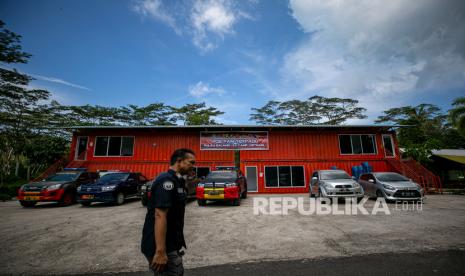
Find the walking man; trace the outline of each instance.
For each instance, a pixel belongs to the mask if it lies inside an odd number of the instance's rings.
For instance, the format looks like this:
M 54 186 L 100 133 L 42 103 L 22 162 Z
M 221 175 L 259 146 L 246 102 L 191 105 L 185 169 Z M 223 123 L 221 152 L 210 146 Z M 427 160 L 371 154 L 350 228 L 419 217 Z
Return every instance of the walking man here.
M 147 212 L 143 229 L 141 248 L 142 252 L 148 260 L 150 268 L 154 273 L 154 275 L 183 275 L 184 271 L 182 260 L 183 251 L 181 251 L 182 247 L 186 248 L 183 231 L 186 198 L 185 181 L 183 176 L 188 175 L 195 163 L 195 153 L 189 149 L 182 148 L 174 151 L 170 160 L 170 167 L 168 171 L 160 174 L 153 183 L 151 189 L 151 195 L 147 205 Z

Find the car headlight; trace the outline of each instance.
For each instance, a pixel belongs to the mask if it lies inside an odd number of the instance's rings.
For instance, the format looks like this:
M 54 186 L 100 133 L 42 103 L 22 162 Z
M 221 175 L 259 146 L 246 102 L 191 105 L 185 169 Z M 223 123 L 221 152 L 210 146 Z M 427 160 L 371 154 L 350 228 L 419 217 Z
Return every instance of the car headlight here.
M 392 186 L 387 184 L 383 184 L 383 187 L 388 190 L 394 190 L 396 189 Z
M 226 182 L 225 187 L 235 187 L 238 185 L 235 183 L 227 183 Z
M 78 186 L 77 189 L 78 192 L 81 191 L 81 186 Z
M 61 185 L 62 184 L 57 184 L 49 186 L 45 189 L 49 191 L 60 189 Z
M 360 184 L 358 182 L 354 182 L 353 185 L 354 188 L 360 188 Z
M 110 186 L 103 186 L 102 189 L 103 192 L 108 191 L 112 191 L 117 187 L 114 185 Z
M 416 183 L 414 183 L 417 187 L 419 191 L 423 190 L 423 187 L 420 185 Z

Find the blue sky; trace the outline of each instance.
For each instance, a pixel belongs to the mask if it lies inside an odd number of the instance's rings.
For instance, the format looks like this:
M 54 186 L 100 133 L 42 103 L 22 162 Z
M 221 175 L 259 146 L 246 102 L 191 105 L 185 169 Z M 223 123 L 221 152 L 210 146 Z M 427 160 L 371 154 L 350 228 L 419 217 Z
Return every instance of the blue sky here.
M 326 0 L 317 1 L 211 0 L 165 1 L 160 0 L 98 1 L 48 1 L 0 0 L 0 18 L 7 24 L 7 28 L 23 36 L 23 49 L 33 55 L 28 64 L 13 66 L 19 70 L 35 77 L 30 87 L 45 88 L 53 93 L 53 98 L 64 104 L 118 106 L 130 104 L 145 105 L 156 102 L 177 106 L 195 102 L 204 102 L 227 113 L 216 119 L 225 124 L 254 124 L 248 120 L 252 107 L 260 107 L 270 100 L 305 99 L 316 94 L 327 97 L 344 97 L 357 99 L 367 110 L 368 120 L 350 120 L 351 124 L 371 124 L 382 111 L 389 108 L 422 103 L 434 103 L 447 111 L 454 97 L 465 96 L 465 4 L 462 0 L 388 1 L 348 1 Z

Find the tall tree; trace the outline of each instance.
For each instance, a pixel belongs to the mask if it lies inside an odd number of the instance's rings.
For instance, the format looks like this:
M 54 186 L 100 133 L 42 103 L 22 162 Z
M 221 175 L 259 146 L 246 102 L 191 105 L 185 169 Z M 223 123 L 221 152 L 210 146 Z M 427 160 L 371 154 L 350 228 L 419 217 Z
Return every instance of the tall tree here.
M 219 123 L 214 120 L 214 117 L 224 114 L 224 112 L 220 111 L 213 107 L 206 107 L 206 105 L 203 101 L 203 103 L 193 104 L 187 104 L 179 108 L 173 107 L 174 118 L 182 124 L 185 125 L 218 125 Z
M 427 140 L 433 139 L 438 140 L 441 134 L 444 129 L 444 125 L 446 121 L 446 115 L 441 112 L 440 108 L 435 105 L 422 103 L 416 106 L 408 106 L 396 108 L 392 108 L 384 111 L 384 115 L 379 116 L 375 123 L 382 123 L 391 122 L 400 125 L 413 126 L 400 129 L 398 135 L 401 146 L 422 144 Z
M 405 149 L 405 156 L 412 157 L 426 165 L 428 165 L 431 150 L 452 146 L 452 144 L 460 144 L 461 140 L 452 140 L 451 138 L 455 137 L 453 131 L 447 127 L 446 120 L 447 116 L 435 105 L 424 103 L 416 106 L 407 106 L 389 109 L 384 111 L 384 115 L 378 117 L 375 123 L 384 123 L 389 122 L 405 126 L 398 129 L 398 133 L 399 145 Z
M 172 125 L 176 123 L 176 119 L 172 116 L 174 112 L 173 108 L 162 103 L 153 103 L 146 106 L 140 107 L 136 105 L 130 105 L 121 107 L 118 109 L 116 119 L 120 121 L 126 125 Z
M 253 108 L 251 109 L 257 112 L 255 113 L 250 114 L 250 120 L 256 121 L 258 124 L 265 125 L 271 125 L 282 124 L 284 115 L 281 108 L 280 109 L 281 102 L 277 101 L 268 101 L 263 107 L 259 108 Z
M 5 145 L 12 149 L 16 162 L 15 171 L 15 175 L 18 175 L 20 157 L 27 142 L 28 136 L 37 124 L 37 118 L 40 101 L 48 99 L 49 95 L 48 91 L 37 89 L 28 89 L 26 88 L 32 78 L 13 69 L 0 68 L 0 129 L 5 139 L 9 140 Z M 0 62 L 4 64 L 25 63 L 31 55 L 22 51 L 20 43 L 21 36 L 14 33 L 6 29 L 4 23 L 0 20 Z M 10 149 L 1 149 L 5 151 Z
M 465 97 L 458 97 L 460 98 L 455 99 L 453 103 L 453 107 L 449 112 L 449 118 L 452 123 L 457 129 L 460 132 L 465 135 Z
M 358 106 L 358 100 L 339 98 L 327 98 L 315 95 L 305 101 L 295 100 L 281 102 L 277 101 L 269 101 L 264 107 L 251 109 L 257 112 L 250 115 L 250 120 L 256 121 L 258 124 L 299 125 L 324 124 L 336 125 L 341 124 L 350 119 L 358 118 L 362 119 L 367 117 L 363 114 L 367 109 Z

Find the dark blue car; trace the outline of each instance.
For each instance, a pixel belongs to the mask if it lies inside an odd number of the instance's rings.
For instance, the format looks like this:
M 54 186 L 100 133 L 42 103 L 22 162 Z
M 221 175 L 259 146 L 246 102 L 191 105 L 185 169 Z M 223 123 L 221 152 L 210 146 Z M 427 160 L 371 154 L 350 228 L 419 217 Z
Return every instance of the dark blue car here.
M 119 205 L 123 204 L 126 199 L 140 197 L 139 191 L 139 187 L 148 181 L 141 173 L 118 172 L 106 174 L 100 177 L 98 181 L 92 184 L 82 185 L 77 189 L 78 202 L 84 206 L 89 206 L 93 202 L 107 202 Z

